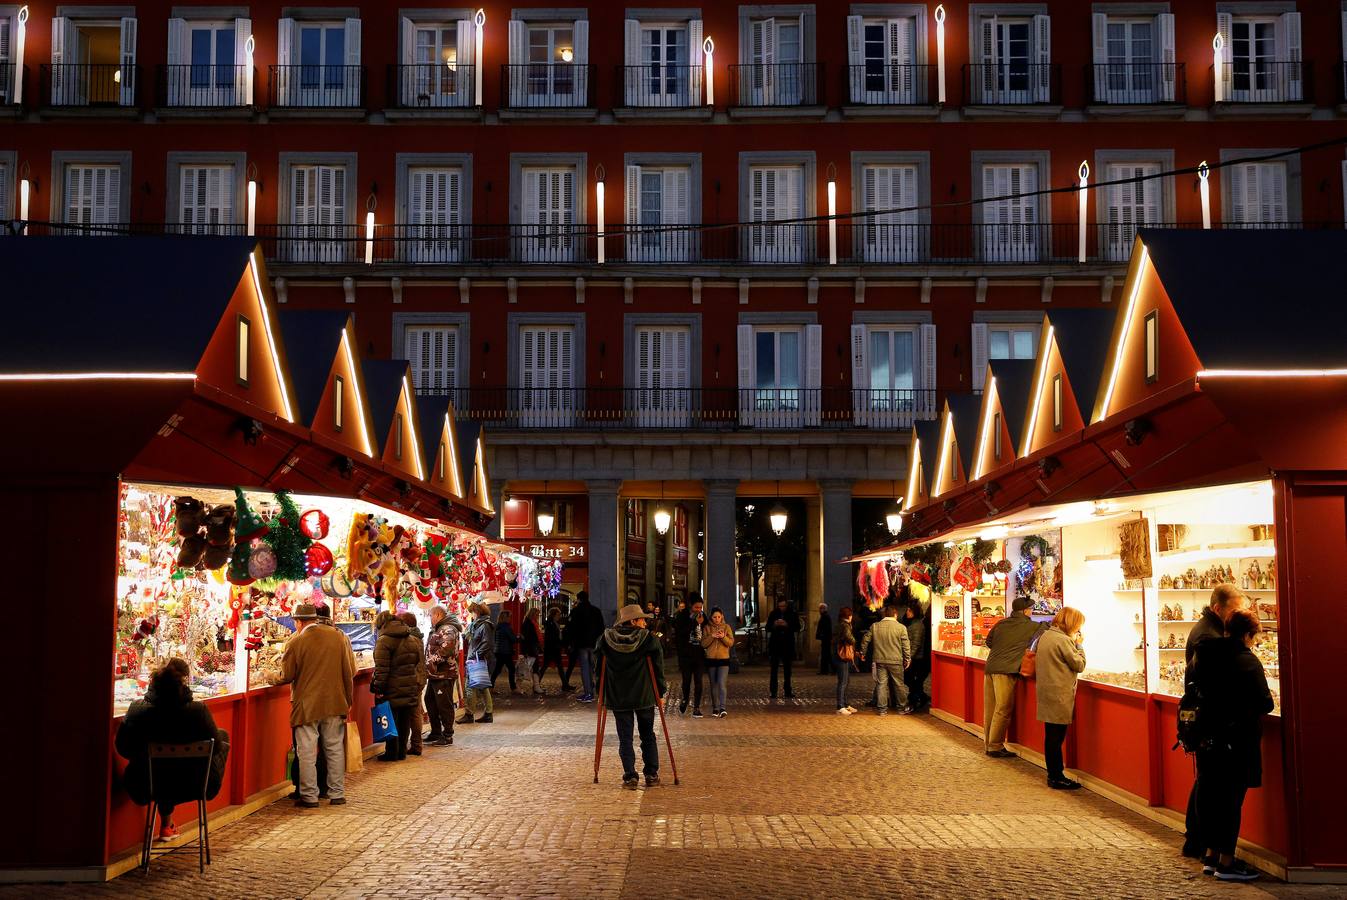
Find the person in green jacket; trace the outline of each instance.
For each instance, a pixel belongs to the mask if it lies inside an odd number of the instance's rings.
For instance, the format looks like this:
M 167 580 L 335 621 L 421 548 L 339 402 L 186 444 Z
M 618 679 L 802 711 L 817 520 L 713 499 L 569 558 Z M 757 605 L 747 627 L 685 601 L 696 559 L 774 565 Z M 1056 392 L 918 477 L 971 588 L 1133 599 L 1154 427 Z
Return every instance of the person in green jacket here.
M 659 784 L 659 756 L 654 724 L 657 703 L 667 690 L 661 643 L 647 628 L 646 614 L 638 604 L 621 607 L 615 626 L 604 631 L 594 650 L 603 684 L 603 702 L 614 714 L 619 742 L 619 755 L 623 768 L 623 786 L 632 790 L 638 787 L 633 740 L 633 724 L 639 728 L 643 770 L 647 787 Z

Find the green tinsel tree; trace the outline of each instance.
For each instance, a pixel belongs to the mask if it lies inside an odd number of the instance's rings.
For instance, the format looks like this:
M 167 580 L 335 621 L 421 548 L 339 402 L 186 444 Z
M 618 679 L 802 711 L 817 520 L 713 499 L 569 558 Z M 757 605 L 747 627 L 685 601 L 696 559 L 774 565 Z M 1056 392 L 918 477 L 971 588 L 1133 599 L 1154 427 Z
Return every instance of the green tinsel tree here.
M 288 491 L 278 491 L 275 496 L 280 508 L 279 514 L 272 520 L 269 536 L 271 545 L 277 557 L 277 567 L 273 577 L 279 581 L 302 581 L 306 575 L 305 555 L 312 542 L 300 528 L 301 513 Z

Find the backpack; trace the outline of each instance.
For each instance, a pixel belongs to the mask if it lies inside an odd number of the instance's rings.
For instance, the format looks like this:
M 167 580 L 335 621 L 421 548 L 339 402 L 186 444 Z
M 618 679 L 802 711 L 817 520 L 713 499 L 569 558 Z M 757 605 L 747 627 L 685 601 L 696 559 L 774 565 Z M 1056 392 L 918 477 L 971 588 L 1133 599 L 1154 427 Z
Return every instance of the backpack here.
M 1202 713 L 1202 695 L 1194 679 L 1186 684 L 1185 692 L 1180 701 L 1177 717 L 1177 740 L 1171 749 L 1183 748 L 1186 753 L 1195 753 L 1201 750 L 1209 749 L 1212 743 L 1212 736 Z

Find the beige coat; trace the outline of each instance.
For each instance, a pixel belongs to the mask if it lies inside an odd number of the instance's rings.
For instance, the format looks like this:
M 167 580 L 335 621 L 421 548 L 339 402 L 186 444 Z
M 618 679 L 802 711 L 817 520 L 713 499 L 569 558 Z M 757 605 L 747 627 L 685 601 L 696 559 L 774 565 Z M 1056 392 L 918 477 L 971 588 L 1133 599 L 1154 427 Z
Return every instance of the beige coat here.
M 708 660 L 728 660 L 734 643 L 734 631 L 728 623 L 717 626 L 709 623 L 703 626 L 703 635 L 701 641 Z M 718 628 L 724 629 L 724 637 L 713 636 L 713 631 Z
M 1084 651 L 1059 628 L 1054 626 L 1043 632 L 1038 640 L 1035 661 L 1037 716 L 1039 721 L 1057 724 L 1069 724 L 1073 717 L 1077 675 L 1085 669 L 1086 661 Z
M 326 718 L 347 715 L 353 703 L 353 679 L 356 669 L 355 659 L 349 642 L 343 633 L 333 626 L 313 624 L 289 639 L 282 660 L 282 678 L 278 683 L 292 685 L 291 727 L 314 723 Z

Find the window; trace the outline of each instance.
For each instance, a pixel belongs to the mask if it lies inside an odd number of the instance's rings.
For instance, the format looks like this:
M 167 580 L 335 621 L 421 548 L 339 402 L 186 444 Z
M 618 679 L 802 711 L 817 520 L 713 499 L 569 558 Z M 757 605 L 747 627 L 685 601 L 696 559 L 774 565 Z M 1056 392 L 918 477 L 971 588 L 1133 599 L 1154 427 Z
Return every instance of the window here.
M 446 465 L 447 449 L 445 441 L 440 441 L 437 456 L 437 479 L 444 482 L 446 475 Z
M 690 229 L 668 227 L 691 224 L 691 167 L 685 166 L 627 165 L 626 173 L 627 258 L 632 261 L 653 262 L 685 262 L 692 258 L 693 233 Z
M 523 427 L 562 426 L 571 424 L 577 407 L 575 392 L 574 328 L 567 326 L 521 326 L 518 331 L 520 369 L 518 407 Z
M 1050 19 L 1047 15 L 1019 16 L 988 15 L 980 18 L 976 35 L 978 45 L 972 79 L 973 102 L 980 104 L 1020 104 L 1047 103 L 1053 101 L 1053 75 L 1050 62 Z
M 1147 384 L 1154 383 L 1158 378 L 1158 311 L 1152 311 L 1145 316 L 1144 325 L 1145 355 L 1145 380 Z
M 282 18 L 278 30 L 278 65 L 275 70 L 273 87 L 277 105 L 295 107 L 359 107 L 363 102 L 363 69 L 361 65 L 361 19 L 352 18 L 341 21 L 314 21 Z
M 638 424 L 649 426 L 673 426 L 686 424 L 691 406 L 691 328 L 686 326 L 639 326 L 634 330 L 636 387 L 635 406 Z
M 246 46 L 251 33 L 251 19 L 241 18 L 225 21 L 199 21 L 172 17 L 169 21 L 168 50 L 168 65 L 164 72 L 165 101 L 169 107 L 228 107 L 246 105 L 253 101 L 249 93 L 251 82 Z
M 702 98 L 702 20 L 695 19 L 685 23 L 650 23 L 629 19 L 626 23 L 624 98 L 627 106 L 683 108 L 699 105 Z
M 403 443 L 404 417 L 402 413 L 396 413 L 394 420 L 394 458 L 400 462 L 403 457 Z
M 1288 176 L 1287 163 L 1280 161 L 1243 163 L 1225 168 L 1224 174 L 1227 181 L 1226 198 L 1230 205 L 1225 224 L 1229 227 L 1261 228 L 1285 226 L 1289 221 L 1288 204 Z
M 982 167 L 982 198 L 997 198 L 981 204 L 982 225 L 979 236 L 982 260 L 992 262 L 1029 262 L 1038 260 L 1040 239 L 1038 217 L 1040 198 L 1032 195 L 1038 190 L 1038 168 L 1031 164 L 989 164 Z
M 78 19 L 59 16 L 53 18 L 51 35 L 50 100 L 52 106 L 132 106 L 136 105 L 138 68 L 136 61 L 137 21 L 133 16 L 114 19 Z
M 462 232 L 463 171 L 460 167 L 412 166 L 406 170 L 406 240 L 403 248 L 407 261 L 419 263 L 434 263 L 455 262 L 461 259 L 465 236 Z
M 930 324 L 858 324 L 851 325 L 853 412 L 859 424 L 896 427 L 909 425 L 914 418 L 924 418 L 931 408 L 935 385 L 935 326 Z
M 1146 104 L 1174 101 L 1177 78 L 1175 58 L 1174 17 L 1170 13 L 1133 17 L 1094 13 L 1093 20 L 1094 101 L 1098 103 L 1121 104 Z
M 232 234 L 234 224 L 235 170 L 232 165 L 180 165 L 179 170 L 179 197 L 178 221 L 184 234 Z
M 344 402 L 345 394 L 344 390 L 345 382 L 343 376 L 337 374 L 334 378 L 334 431 L 341 432 L 343 427 L 344 413 Z
M 1104 168 L 1104 180 L 1110 182 L 1143 179 L 1106 187 L 1104 195 L 1104 253 L 1109 260 L 1124 261 L 1130 258 L 1138 227 L 1159 225 L 1162 220 L 1160 203 L 1163 184 L 1158 177 L 1162 167 L 1156 162 L 1108 163 Z
M 972 327 L 971 345 L 972 366 L 972 385 L 974 390 L 983 390 L 988 360 L 1015 360 L 1034 359 L 1037 352 L 1041 326 L 1041 317 L 1028 318 L 1029 314 L 1025 314 L 1024 322 L 976 322 Z
M 352 237 L 347 226 L 347 168 L 341 165 L 292 165 L 289 170 L 290 226 L 283 234 L 279 255 L 288 261 L 305 262 L 323 262 L 344 261 L 353 255 L 351 248 Z
M 869 351 L 869 410 L 910 411 L 913 407 L 914 390 L 917 378 L 915 362 L 916 328 L 896 328 L 872 327 L 868 329 Z
M 793 427 L 818 423 L 819 405 L 818 393 L 821 383 L 822 327 L 817 325 L 739 325 L 739 337 L 741 414 L 751 423 L 764 426 Z
M 918 220 L 918 166 L 906 165 L 864 165 L 861 169 L 862 191 L 862 209 L 867 212 L 879 211 L 876 215 L 864 217 L 860 226 L 862 260 L 869 262 L 914 262 L 922 257 L 922 243 Z
M 1217 12 L 1218 32 L 1224 40 L 1218 97 L 1226 101 L 1263 103 L 1303 101 L 1302 40 L 1300 13 L 1295 12 L 1273 15 L 1238 16 L 1227 12 Z
M 18 83 L 19 71 L 22 61 L 16 59 L 15 34 L 17 26 L 13 18 L 8 15 L 0 15 L 0 105 L 14 102 L 16 87 Z
M 239 314 L 236 325 L 236 380 L 239 385 L 247 387 L 249 380 L 250 328 L 250 320 Z
M 1002 421 L 1002 415 L 999 411 L 993 414 L 992 428 L 993 450 L 993 460 L 1000 462 L 1003 454 Z
M 414 390 L 417 394 L 428 395 L 450 394 L 457 388 L 458 342 L 459 330 L 454 326 L 430 325 L 404 327 L 405 355 L 411 366 Z
M 753 384 L 756 399 L 760 406 L 765 403 L 771 408 L 798 409 L 800 404 L 801 374 L 800 329 L 759 329 L 754 336 L 754 373 Z
M 798 221 L 803 215 L 804 168 L 800 166 L 754 166 L 749 168 L 749 219 L 753 224 L 749 228 L 749 259 L 754 262 L 800 262 L 804 260 L 807 241 L 806 226 Z
M 577 259 L 580 245 L 576 235 L 576 169 L 570 166 L 560 167 L 526 167 L 521 170 L 521 212 L 519 240 L 520 257 L 529 262 L 567 262 Z
M 1063 376 L 1059 373 L 1054 375 L 1052 385 L 1052 423 L 1054 432 L 1061 431 L 1063 427 Z
M 16 219 L 20 217 L 21 211 L 15 208 L 14 200 L 15 196 L 13 154 L 0 153 L 0 219 Z
M 884 105 L 901 105 L 926 102 L 926 67 L 917 65 L 918 21 L 916 17 L 872 18 L 850 15 L 847 19 L 848 39 L 848 63 L 850 99 L 853 103 Z
M 119 165 L 91 164 L 70 164 L 65 167 L 63 203 L 64 209 L 63 223 L 70 225 L 93 226 L 116 224 L 122 220 L 121 176 L 123 168 Z M 89 233 L 78 230 L 71 233 Z
M 566 22 L 530 22 L 511 20 L 509 24 L 510 64 L 508 70 L 510 107 L 582 107 L 587 104 L 588 70 L 588 20 L 580 19 Z
M 741 32 L 742 62 L 738 72 L 737 103 L 746 106 L 795 106 L 816 103 L 815 67 L 807 57 L 812 51 L 812 46 L 806 46 L 807 35 L 812 29 L 809 12 L 792 12 L 800 7 L 787 7 L 781 15 L 742 20 Z
M 475 105 L 475 37 L 471 20 L 438 21 L 416 21 L 404 16 L 401 20 L 402 34 L 402 62 L 399 80 L 400 102 L 402 106 L 412 108 L 440 108 L 469 107 Z

